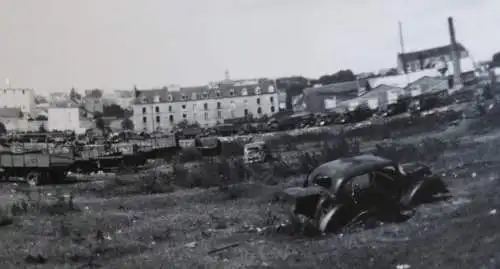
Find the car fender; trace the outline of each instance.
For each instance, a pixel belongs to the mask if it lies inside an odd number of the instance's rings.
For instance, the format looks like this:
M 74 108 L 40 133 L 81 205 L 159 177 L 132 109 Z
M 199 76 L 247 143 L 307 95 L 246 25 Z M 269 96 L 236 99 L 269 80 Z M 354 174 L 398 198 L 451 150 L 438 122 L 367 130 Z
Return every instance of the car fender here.
M 401 203 L 405 206 L 410 206 L 415 205 L 416 202 L 425 202 L 426 199 L 431 199 L 435 194 L 442 193 L 447 193 L 448 190 L 445 184 L 441 179 L 437 177 L 426 179 L 418 182 L 414 185 L 409 190 L 402 198 Z M 418 200 L 418 196 L 428 190 L 428 197 L 422 197 Z
M 324 188 L 316 186 L 312 186 L 306 188 L 300 187 L 296 187 L 288 188 L 283 191 L 284 195 L 284 200 L 288 203 L 293 202 L 293 210 L 294 214 L 303 215 L 309 218 L 314 219 L 317 211 L 318 211 L 318 203 L 331 196 L 328 193 Z
M 341 228 L 341 223 L 345 222 L 345 220 L 338 219 L 340 218 L 340 214 L 342 213 L 343 205 L 339 204 L 331 209 L 323 216 L 322 217 L 319 222 L 318 228 L 321 233 L 325 233 L 330 232 L 333 230 L 337 230 Z

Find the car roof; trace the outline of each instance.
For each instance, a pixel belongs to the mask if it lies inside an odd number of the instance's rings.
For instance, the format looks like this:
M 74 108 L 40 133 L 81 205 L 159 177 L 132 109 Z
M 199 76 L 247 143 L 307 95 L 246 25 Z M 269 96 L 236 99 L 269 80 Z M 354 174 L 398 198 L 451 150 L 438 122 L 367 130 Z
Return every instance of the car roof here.
M 317 167 L 309 176 L 310 180 L 318 175 L 322 175 L 330 177 L 333 179 L 338 179 L 351 177 L 357 174 L 380 168 L 388 165 L 395 164 L 395 162 L 388 159 L 370 154 L 362 154 L 364 155 L 353 156 L 355 157 L 342 158 L 323 164 Z

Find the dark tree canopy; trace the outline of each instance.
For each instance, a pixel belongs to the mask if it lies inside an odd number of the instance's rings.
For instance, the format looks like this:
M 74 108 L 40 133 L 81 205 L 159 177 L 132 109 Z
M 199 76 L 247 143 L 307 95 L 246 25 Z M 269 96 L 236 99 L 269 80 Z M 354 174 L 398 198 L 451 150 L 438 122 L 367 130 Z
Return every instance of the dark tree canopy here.
M 5 134 L 7 131 L 6 127 L 4 123 L 0 122 L 0 134 Z
M 132 120 L 129 119 L 131 118 L 127 118 L 123 120 L 121 124 L 122 128 L 122 129 L 127 130 L 132 130 L 134 129 L 134 125 L 132 121 Z
M 490 67 L 500 67 L 500 52 L 496 52 L 498 53 L 493 54 L 492 59 L 490 65 Z
M 101 112 L 98 111 L 93 113 L 93 117 L 95 120 L 100 119 L 104 116 L 103 115 Z
M 498 52 L 494 54 L 492 58 L 492 62 L 496 63 L 498 67 L 499 64 L 500 66 L 500 52 Z
M 78 92 L 76 92 L 75 88 L 72 88 L 70 91 L 70 100 L 75 101 L 79 101 L 83 98 L 82 97 Z
M 46 133 L 47 131 L 44 124 L 42 124 L 39 126 L 39 130 L 37 130 L 41 133 Z
M 106 126 L 105 127 L 105 123 L 104 121 L 101 117 L 97 117 L 96 119 L 95 117 L 95 124 L 97 129 L 102 130 L 104 131 Z
M 121 106 L 114 104 L 110 104 L 112 105 L 107 105 L 103 107 L 103 116 L 107 117 L 111 117 L 124 118 L 125 116 L 125 110 L 120 107 Z
M 46 121 L 48 120 L 47 116 L 43 115 L 39 115 L 34 119 L 37 121 Z
M 88 95 L 87 95 L 88 97 L 97 98 L 101 98 L 103 94 L 103 91 L 99 89 L 93 89 L 93 91 L 92 89 Z
M 324 75 L 319 78 L 317 82 L 323 85 L 338 83 L 352 81 L 356 80 L 356 77 L 352 70 L 348 69 L 346 70 L 341 70 L 331 75 Z

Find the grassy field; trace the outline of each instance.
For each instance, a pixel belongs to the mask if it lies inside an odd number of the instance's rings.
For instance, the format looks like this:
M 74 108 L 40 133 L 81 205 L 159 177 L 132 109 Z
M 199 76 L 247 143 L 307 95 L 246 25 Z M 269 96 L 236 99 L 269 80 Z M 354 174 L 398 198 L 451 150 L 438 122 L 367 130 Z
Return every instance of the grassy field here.
M 398 147 L 379 148 L 381 155 L 431 163 L 450 186 L 453 196 L 452 200 L 420 207 L 414 217 L 405 223 L 388 223 L 364 230 L 353 231 L 347 234 L 310 237 L 298 235 L 289 223 L 288 206 L 277 199 L 275 194 L 287 186 L 297 184 L 308 166 L 351 152 L 347 143 L 341 151 L 338 146 L 324 147 L 315 155 L 298 155 L 296 162 L 299 166 L 254 167 L 250 176 L 242 178 L 239 163 L 230 164 L 220 161 L 202 161 L 194 177 L 189 169 L 174 168 L 173 175 L 152 170 L 105 179 L 54 186 L 46 186 L 30 189 L 12 182 L 0 185 L 0 268 L 103 268 L 110 269 L 145 268 L 404 268 L 498 268 L 500 235 L 498 231 L 500 200 L 496 190 L 499 186 L 497 172 L 500 165 L 496 148 L 500 148 L 500 138 L 493 137 L 474 146 L 468 145 L 467 150 L 458 145 L 435 139 Z M 218 178 L 221 170 L 226 177 Z

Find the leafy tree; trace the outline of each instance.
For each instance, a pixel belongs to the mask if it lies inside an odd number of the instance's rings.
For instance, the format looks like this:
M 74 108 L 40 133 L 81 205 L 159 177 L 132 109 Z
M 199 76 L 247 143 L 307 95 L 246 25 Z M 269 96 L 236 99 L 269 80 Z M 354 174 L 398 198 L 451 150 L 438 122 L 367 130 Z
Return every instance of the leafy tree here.
M 500 66 L 500 52 L 495 53 L 492 57 L 492 62 L 494 63 L 491 63 L 495 66 Z
M 98 89 L 94 89 L 90 91 L 87 95 L 88 97 L 97 98 L 95 99 L 101 98 L 103 94 L 102 90 Z
M 352 81 L 356 80 L 356 77 L 352 70 L 348 69 L 346 70 L 341 70 L 331 75 L 324 75 L 319 78 L 317 82 L 318 82 L 323 85 L 338 83 Z
M 38 95 L 36 96 L 35 97 L 35 103 L 37 104 L 48 103 L 48 102 L 47 98 L 43 96 Z
M 125 118 L 121 123 L 122 129 L 127 130 L 132 130 L 134 129 L 134 125 L 131 119 L 129 118 Z
M 44 115 L 39 115 L 34 119 L 37 121 L 46 121 L 49 119 Z
M 95 124 L 96 128 L 102 131 L 104 131 L 106 126 L 105 127 L 105 123 L 103 119 L 101 118 L 103 117 L 96 117 L 95 120 Z
M 93 115 L 93 117 L 95 120 L 103 117 L 103 114 L 100 112 L 94 112 Z
M 103 116 L 110 117 L 124 118 L 125 114 L 125 110 L 118 105 L 114 104 L 110 104 L 112 105 L 107 105 L 103 107 Z
M 7 131 L 6 127 L 4 123 L 0 122 L 0 134 L 5 134 Z
M 81 101 L 82 97 L 79 93 L 76 92 L 75 88 L 72 88 L 70 91 L 70 100 L 77 102 Z

